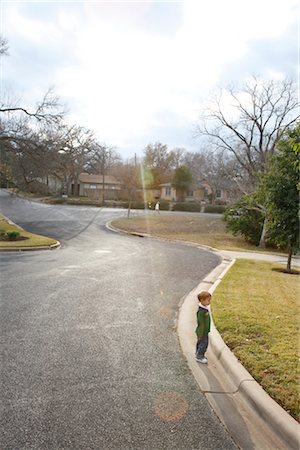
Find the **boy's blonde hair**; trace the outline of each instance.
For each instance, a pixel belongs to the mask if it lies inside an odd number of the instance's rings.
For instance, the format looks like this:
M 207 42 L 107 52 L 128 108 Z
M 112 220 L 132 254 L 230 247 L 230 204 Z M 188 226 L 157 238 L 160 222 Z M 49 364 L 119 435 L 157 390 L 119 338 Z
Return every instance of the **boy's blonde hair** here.
M 211 294 L 207 291 L 201 291 L 197 296 L 199 301 L 201 302 L 202 301 L 206 299 L 211 297 Z

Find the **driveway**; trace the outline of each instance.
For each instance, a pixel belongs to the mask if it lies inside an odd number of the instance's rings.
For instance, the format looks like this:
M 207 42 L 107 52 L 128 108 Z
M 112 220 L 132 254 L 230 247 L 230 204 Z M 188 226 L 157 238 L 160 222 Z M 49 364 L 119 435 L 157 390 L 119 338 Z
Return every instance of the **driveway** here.
M 61 250 L 7 254 L 1 253 L 1 340 L 2 344 L 1 389 L 2 407 L 1 422 L 1 449 L 156 449 L 232 449 L 236 447 L 200 391 L 183 357 L 176 333 L 176 323 L 178 306 L 186 294 L 198 284 L 220 261 L 215 255 L 194 247 L 117 234 L 106 230 L 105 222 L 127 212 L 107 209 L 64 206 L 49 206 L 9 197 L 1 192 L 2 212 L 28 230 L 52 236 L 62 242 Z

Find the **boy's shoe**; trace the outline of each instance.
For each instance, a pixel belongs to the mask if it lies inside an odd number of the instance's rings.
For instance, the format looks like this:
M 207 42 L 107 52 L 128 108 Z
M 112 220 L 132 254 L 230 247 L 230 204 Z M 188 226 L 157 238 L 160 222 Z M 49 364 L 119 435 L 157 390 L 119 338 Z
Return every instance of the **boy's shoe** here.
M 201 363 L 203 364 L 207 364 L 208 362 L 207 358 L 203 356 L 204 357 L 197 357 L 196 355 L 196 360 Z

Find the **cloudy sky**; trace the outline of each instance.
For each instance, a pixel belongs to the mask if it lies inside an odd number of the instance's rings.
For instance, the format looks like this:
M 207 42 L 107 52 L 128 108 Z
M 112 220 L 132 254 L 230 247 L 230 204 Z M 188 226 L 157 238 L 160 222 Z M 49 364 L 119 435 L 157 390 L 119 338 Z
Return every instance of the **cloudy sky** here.
M 94 130 L 99 141 L 115 147 L 124 158 L 140 155 L 148 143 L 160 141 L 169 148 L 182 147 L 189 151 L 199 150 L 199 143 L 194 137 L 194 126 L 203 102 L 216 87 L 231 84 L 242 85 L 252 74 L 267 79 L 293 77 L 297 82 L 299 67 L 299 0 L 247 0 L 117 1 L 23 1 L 1 0 L 1 33 L 9 42 L 9 57 L 3 58 L 1 72 L 1 91 L 13 99 L 20 99 L 22 106 L 35 104 L 51 85 L 68 108 L 70 124 L 82 125 Z

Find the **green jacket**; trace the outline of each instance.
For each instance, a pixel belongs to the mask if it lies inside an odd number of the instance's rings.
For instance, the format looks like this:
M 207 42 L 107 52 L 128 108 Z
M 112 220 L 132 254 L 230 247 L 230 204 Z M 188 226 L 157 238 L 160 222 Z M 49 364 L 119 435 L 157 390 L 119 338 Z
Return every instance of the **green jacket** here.
M 210 314 L 208 310 L 200 306 L 199 307 L 197 314 L 197 327 L 195 331 L 197 335 L 198 339 L 203 337 L 207 335 L 210 331 L 211 319 Z

